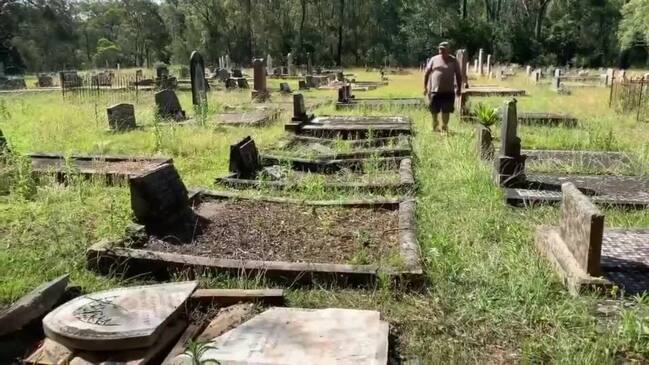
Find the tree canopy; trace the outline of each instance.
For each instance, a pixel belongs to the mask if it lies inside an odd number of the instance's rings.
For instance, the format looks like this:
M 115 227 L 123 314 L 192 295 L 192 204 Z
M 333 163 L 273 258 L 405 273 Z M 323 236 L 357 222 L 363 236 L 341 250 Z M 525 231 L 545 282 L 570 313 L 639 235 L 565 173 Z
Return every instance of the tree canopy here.
M 306 54 L 310 53 L 316 63 L 328 65 L 378 65 L 386 63 L 403 66 L 418 65 L 433 52 L 439 41 L 449 40 L 454 48 L 466 48 L 471 56 L 483 48 L 501 62 L 544 64 L 568 64 L 595 67 L 610 65 L 646 64 L 649 33 L 649 0 L 158 0 L 0 0 L 0 60 L 8 70 L 48 71 L 69 68 L 79 68 L 151 65 L 155 62 L 186 63 L 192 50 L 201 49 L 208 63 L 216 63 L 219 56 L 226 54 L 236 63 L 248 66 L 253 57 L 264 57 L 269 54 L 279 61 L 284 61 L 287 53 L 292 52 L 298 63 L 306 63 Z

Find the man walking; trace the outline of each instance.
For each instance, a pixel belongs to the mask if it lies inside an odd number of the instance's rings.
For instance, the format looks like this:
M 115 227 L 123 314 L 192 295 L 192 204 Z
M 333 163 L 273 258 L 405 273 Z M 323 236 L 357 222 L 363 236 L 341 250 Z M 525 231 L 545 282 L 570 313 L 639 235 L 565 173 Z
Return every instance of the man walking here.
M 433 118 L 433 129 L 439 133 L 439 121 L 438 116 L 441 111 L 442 126 L 441 131 L 448 132 L 448 125 L 450 114 L 454 112 L 455 96 L 461 96 L 462 79 L 461 70 L 456 58 L 449 54 L 449 42 L 443 42 L 438 45 L 439 54 L 431 58 L 426 67 L 424 79 L 424 94 L 428 97 L 430 110 Z

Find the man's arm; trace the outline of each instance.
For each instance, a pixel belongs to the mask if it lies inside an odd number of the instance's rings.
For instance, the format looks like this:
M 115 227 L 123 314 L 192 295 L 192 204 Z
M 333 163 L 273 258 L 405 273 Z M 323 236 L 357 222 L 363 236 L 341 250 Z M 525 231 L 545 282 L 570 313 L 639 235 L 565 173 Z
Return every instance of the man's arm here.
M 425 95 L 428 94 L 428 88 L 430 75 L 432 71 L 431 62 L 429 61 L 426 66 L 426 68 L 424 78 L 424 93 Z

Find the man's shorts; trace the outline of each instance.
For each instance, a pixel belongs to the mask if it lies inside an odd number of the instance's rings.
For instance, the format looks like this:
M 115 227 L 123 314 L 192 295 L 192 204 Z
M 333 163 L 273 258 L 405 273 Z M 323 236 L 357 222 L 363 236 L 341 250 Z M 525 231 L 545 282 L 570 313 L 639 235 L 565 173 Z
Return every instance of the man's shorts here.
M 455 98 L 455 94 L 451 92 L 452 93 L 431 93 L 430 98 L 429 108 L 432 113 L 454 113 Z

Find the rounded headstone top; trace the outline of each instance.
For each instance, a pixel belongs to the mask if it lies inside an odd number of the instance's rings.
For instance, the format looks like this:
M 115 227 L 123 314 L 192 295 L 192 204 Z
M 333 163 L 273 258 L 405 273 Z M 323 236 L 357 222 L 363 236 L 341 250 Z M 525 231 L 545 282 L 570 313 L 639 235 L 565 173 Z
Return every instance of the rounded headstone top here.
M 43 319 L 43 326 L 46 336 L 70 348 L 95 351 L 120 350 L 147 347 L 154 344 L 164 327 L 198 286 L 196 281 L 119 288 L 88 294 L 74 299 L 62 305 L 51 312 Z

